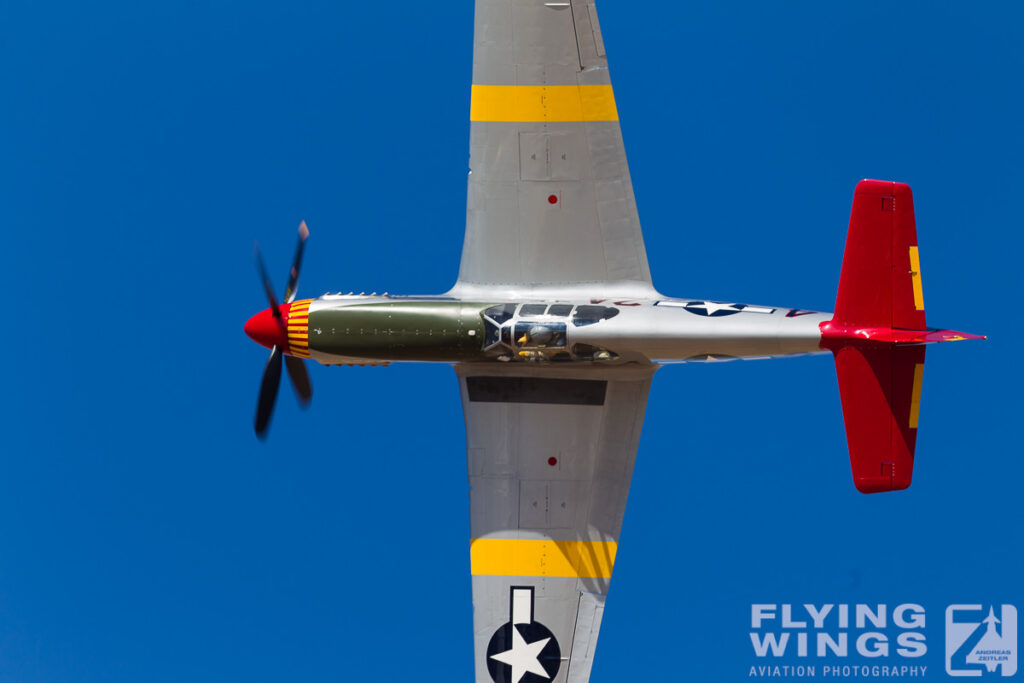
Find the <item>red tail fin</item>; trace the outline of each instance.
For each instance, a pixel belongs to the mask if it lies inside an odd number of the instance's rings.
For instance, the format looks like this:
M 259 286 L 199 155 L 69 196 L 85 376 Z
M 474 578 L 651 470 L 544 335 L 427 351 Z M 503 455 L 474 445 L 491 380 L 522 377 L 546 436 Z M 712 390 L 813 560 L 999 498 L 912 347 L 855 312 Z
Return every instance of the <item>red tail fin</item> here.
M 824 342 L 834 353 L 854 482 L 860 492 L 870 493 L 908 488 L 912 477 L 919 400 L 925 350 L 923 345 L 897 346 L 902 330 L 919 330 L 910 337 L 921 336 L 926 328 L 912 196 L 909 185 L 886 181 L 862 180 L 855 191 L 833 321 L 823 325 Z
M 856 186 L 836 304 L 834 322 L 847 326 L 924 330 L 926 326 L 912 194 L 909 185 L 889 181 L 863 180 Z
M 822 346 L 834 352 L 854 481 L 859 491 L 869 493 L 907 488 L 911 482 L 926 343 L 982 338 L 950 330 L 931 330 L 926 327 L 912 195 L 907 184 L 863 179 L 855 192 L 834 317 L 822 325 Z
M 910 346 L 850 344 L 834 350 L 852 471 L 856 488 L 865 494 L 907 488 L 911 484 L 921 388 L 926 346 L 920 345 Z

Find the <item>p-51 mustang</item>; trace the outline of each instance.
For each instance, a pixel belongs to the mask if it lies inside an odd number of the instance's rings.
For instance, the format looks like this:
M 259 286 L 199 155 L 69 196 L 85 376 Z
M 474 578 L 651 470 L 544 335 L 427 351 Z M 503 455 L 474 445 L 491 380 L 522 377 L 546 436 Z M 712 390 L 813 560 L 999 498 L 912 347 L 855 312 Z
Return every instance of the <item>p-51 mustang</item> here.
M 307 231 L 304 223 L 283 303 L 278 304 L 260 260 L 269 308 L 249 319 L 245 333 L 271 350 L 261 389 L 255 427 L 263 436 L 272 412 L 284 360 L 300 401 L 313 395 L 303 358 L 327 365 L 427 361 L 453 364 L 459 379 L 467 431 L 476 680 L 509 683 L 588 680 L 612 571 L 650 383 L 660 363 L 794 355 L 829 351 L 834 353 L 855 487 L 868 494 L 910 486 L 926 344 L 980 337 L 926 326 L 911 190 L 901 183 L 866 180 L 857 184 L 834 313 L 662 296 L 652 284 L 593 0 L 477 0 L 471 106 L 471 152 L 466 231 L 458 282 L 441 296 L 331 295 L 296 301 L 296 288 Z

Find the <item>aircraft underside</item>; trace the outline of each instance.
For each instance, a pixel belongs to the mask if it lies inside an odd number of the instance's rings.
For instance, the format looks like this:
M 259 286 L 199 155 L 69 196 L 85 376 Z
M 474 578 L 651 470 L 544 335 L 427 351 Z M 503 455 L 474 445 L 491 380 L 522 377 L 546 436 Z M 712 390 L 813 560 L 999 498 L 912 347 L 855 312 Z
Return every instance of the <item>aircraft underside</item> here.
M 450 297 L 414 297 L 326 295 L 318 299 L 298 301 L 282 307 L 287 335 L 267 311 L 254 317 L 246 328 L 252 337 L 269 348 L 279 346 L 285 353 L 313 359 L 325 365 L 406 362 L 586 363 L 593 364 L 704 362 L 803 354 L 823 351 L 820 324 L 831 319 L 831 314 L 794 309 L 689 299 L 611 300 L 593 297 L 584 301 L 512 302 L 461 301 Z
M 266 434 L 284 367 L 301 403 L 313 396 L 304 358 L 331 365 L 426 361 L 453 364 L 458 379 L 466 427 L 475 680 L 479 683 L 586 683 L 590 677 L 652 378 L 659 363 L 774 357 L 830 351 L 834 356 L 854 485 L 864 494 L 907 489 L 912 478 L 926 344 L 980 337 L 927 327 L 913 201 L 909 185 L 866 179 L 856 186 L 834 313 L 660 296 L 654 287 L 632 187 L 604 43 L 593 0 L 476 0 L 465 238 L 456 285 L 447 295 L 419 297 L 335 295 L 295 300 L 307 228 L 300 225 L 299 243 L 281 306 L 260 260 L 268 308 L 245 324 L 248 335 L 271 350 L 263 375 L 254 425 L 257 436 Z

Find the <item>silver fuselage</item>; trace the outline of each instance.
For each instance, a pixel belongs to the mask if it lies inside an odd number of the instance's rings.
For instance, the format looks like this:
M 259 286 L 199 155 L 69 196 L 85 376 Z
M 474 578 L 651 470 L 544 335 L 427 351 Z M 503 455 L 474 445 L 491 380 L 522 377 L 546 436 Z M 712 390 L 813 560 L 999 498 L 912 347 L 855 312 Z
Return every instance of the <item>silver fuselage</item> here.
M 789 308 L 663 297 L 641 298 L 589 298 L 503 301 L 483 298 L 462 299 L 450 296 L 326 295 L 309 302 L 309 357 L 324 364 L 416 362 L 649 363 L 701 362 L 786 356 L 822 352 L 820 324 L 831 319 L 831 314 Z

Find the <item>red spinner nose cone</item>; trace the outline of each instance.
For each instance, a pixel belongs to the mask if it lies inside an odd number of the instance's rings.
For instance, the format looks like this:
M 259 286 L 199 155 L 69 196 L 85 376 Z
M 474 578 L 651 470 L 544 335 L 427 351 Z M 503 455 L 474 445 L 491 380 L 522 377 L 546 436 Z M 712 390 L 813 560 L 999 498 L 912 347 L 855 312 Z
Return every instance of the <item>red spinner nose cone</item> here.
M 269 308 L 262 311 L 251 317 L 244 326 L 245 333 L 256 342 L 268 348 L 277 346 L 286 351 L 288 342 L 285 321 L 287 321 L 289 304 L 279 305 L 279 311 L 282 317 L 282 322 L 274 317 L 273 309 Z

